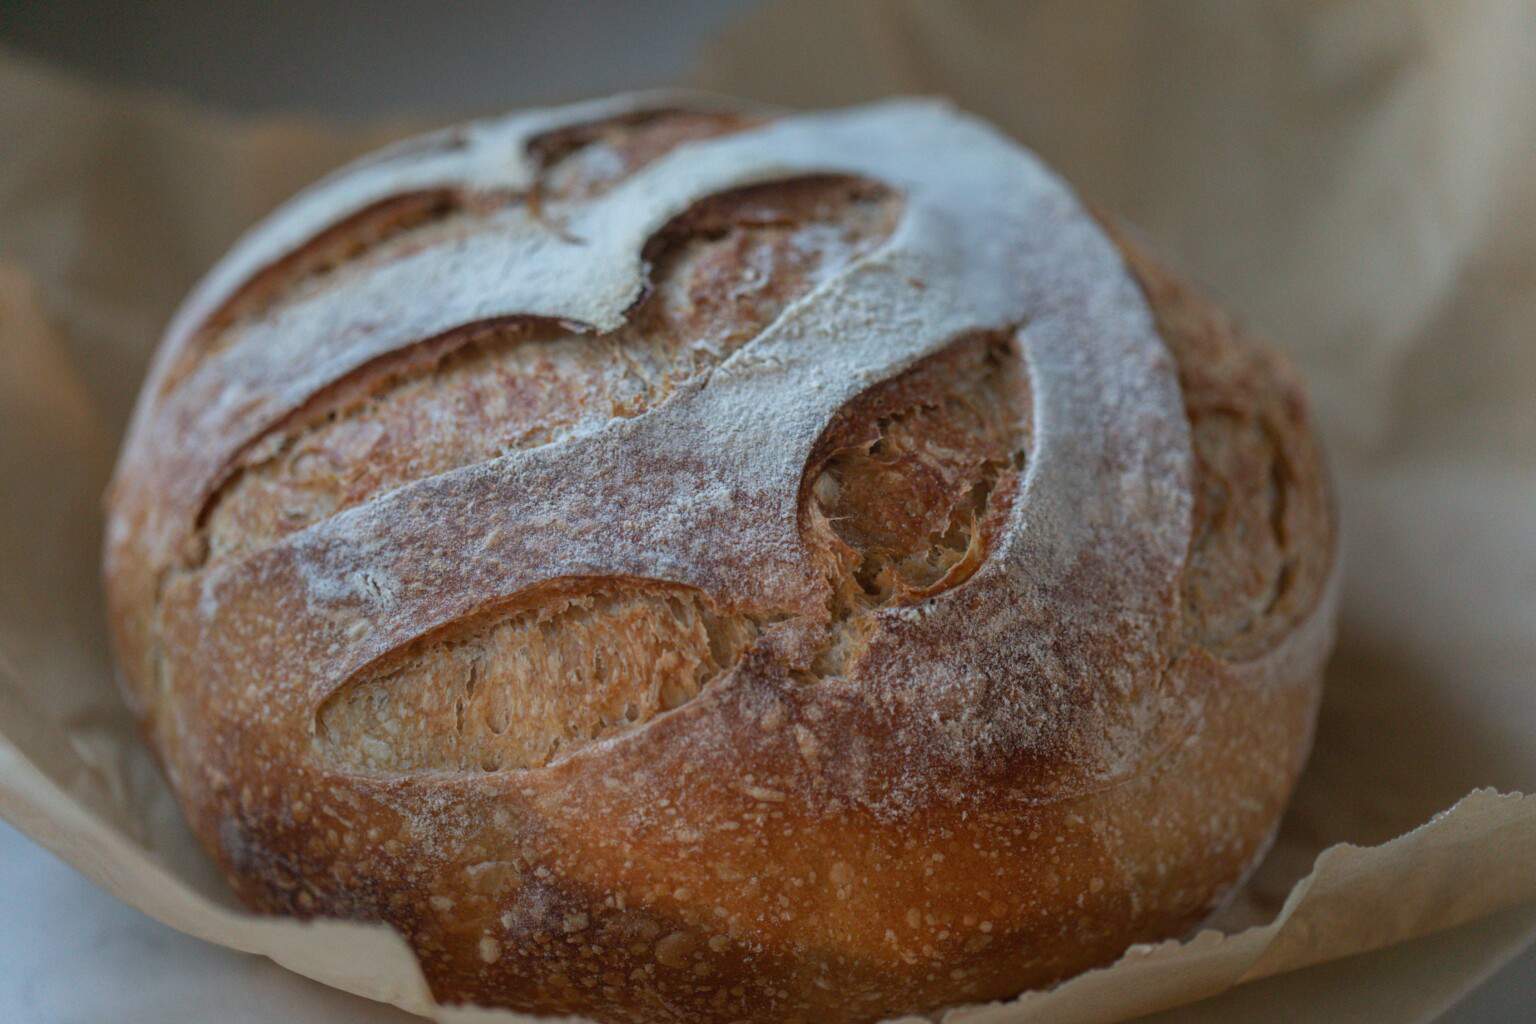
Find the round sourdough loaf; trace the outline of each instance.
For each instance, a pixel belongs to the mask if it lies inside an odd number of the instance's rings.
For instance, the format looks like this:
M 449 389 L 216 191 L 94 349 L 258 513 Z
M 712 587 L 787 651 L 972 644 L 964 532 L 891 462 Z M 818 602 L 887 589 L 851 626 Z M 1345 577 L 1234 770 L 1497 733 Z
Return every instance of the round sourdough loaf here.
M 437 998 L 610 1021 L 856 1021 L 1009 995 L 1115 959 L 1131 943 L 1184 934 L 1230 894 L 1265 850 L 1307 752 L 1333 616 L 1335 520 L 1299 385 L 1282 363 L 1093 215 L 1027 151 L 941 103 L 905 101 L 802 116 L 671 94 L 634 96 L 472 124 L 389 149 L 319 182 L 249 233 L 194 292 L 172 324 L 142 394 L 111 493 L 104 577 L 125 690 L 195 831 L 244 901 L 262 912 L 388 922 L 410 939 Z

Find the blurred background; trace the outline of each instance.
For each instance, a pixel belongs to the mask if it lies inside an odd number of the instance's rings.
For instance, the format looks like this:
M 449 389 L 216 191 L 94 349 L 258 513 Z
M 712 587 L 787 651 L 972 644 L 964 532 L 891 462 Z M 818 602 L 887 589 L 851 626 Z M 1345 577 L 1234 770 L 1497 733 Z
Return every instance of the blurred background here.
M 344 122 L 361 135 L 668 82 L 698 83 L 799 105 L 836 104 L 896 91 L 941 91 L 1015 132 L 1097 200 L 1126 215 L 1222 298 L 1291 346 L 1311 377 L 1326 438 L 1346 466 L 1413 441 L 1415 430 L 1469 431 L 1490 406 L 1526 416 L 1533 345 L 1478 290 L 1517 262 L 1486 242 L 1486 208 L 1531 212 L 1507 186 L 1512 168 L 1536 169 L 1508 151 L 1529 144 L 1531 89 L 1533 7 L 1494 0 L 1442 4 L 1433 18 L 1412 2 L 1177 4 L 1102 3 L 1074 18 L 1067 3 L 813 3 L 808 0 L 524 0 L 251 2 L 0 0 L 0 58 L 28 79 L 60 77 L 278 125 Z M 119 903 L 0 822 L 0 1021 L 408 1021 L 416 1018 L 321 987 L 258 958 L 240 956 L 175 933 Z M 1480 784 L 1519 786 L 1493 751 L 1529 744 L 1530 722 L 1516 719 L 1507 732 L 1482 735 L 1471 753 L 1420 722 L 1376 783 L 1389 792 L 1410 778 L 1416 797 L 1379 810 L 1361 841 L 1381 842 Z M 1435 610 L 1389 595 L 1416 586 L 1413 575 L 1387 576 L 1362 586 L 1355 632 L 1376 638 L 1344 653 L 1365 670 Z M 1441 1018 L 1456 1024 L 1536 1020 L 1536 954 L 1526 951 Z M 1344 482 L 1345 509 L 1358 537 L 1374 532 L 1373 509 L 1413 499 L 1395 483 Z M 1476 363 L 1424 342 L 1464 318 L 1495 355 Z M 46 139 L 0 136 L 0 179 Z M 1337 750 L 1363 718 L 1344 707 L 1322 728 Z M 180 268 L 146 280 L 171 304 L 191 282 Z M 1402 547 L 1458 543 L 1456 533 L 1407 533 L 1392 542 Z M 1321 781 L 1299 799 L 1321 808 L 1349 799 Z M 1536 685 L 1517 648 L 1506 647 L 1508 679 Z M 1453 733 L 1461 713 L 1449 702 L 1425 713 Z M 132 392 L 131 368 L 106 366 L 100 374 Z M 1360 387 L 1411 367 L 1378 397 Z M 1355 562 L 1392 552 L 1357 539 Z M 1426 779 L 1425 763 L 1454 760 L 1463 766 Z M 1456 655 L 1423 651 L 1402 660 L 1420 666 Z M 1360 252 L 1340 253 L 1343 232 L 1358 232 Z M 1509 584 L 1528 596 L 1535 583 L 1522 574 Z M 232 231 L 260 209 L 230 212 Z M 1359 1020 L 1381 1020 L 1364 994 Z M 1405 410 L 1425 410 L 1417 426 L 1404 426 Z M 1451 380 L 1448 399 L 1424 382 Z
M 308 113 L 355 121 L 383 118 L 460 116 L 675 82 L 690 74 L 700 45 L 754 5 L 754 0 L 669 0 L 658 4 L 621 0 L 455 0 L 451 3 L 393 0 L 273 3 L 256 0 L 156 0 L 150 3 L 114 3 L 109 0 L 3 0 L 0 27 L 5 45 L 103 81 L 166 91 L 229 111 L 245 113 Z

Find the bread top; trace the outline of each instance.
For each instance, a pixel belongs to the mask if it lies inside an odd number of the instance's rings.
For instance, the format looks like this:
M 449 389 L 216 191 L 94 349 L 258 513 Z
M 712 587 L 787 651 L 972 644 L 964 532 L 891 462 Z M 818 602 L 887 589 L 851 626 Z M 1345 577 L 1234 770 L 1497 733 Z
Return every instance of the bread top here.
M 888 821 L 1003 788 L 1021 803 L 1058 802 L 1123 780 L 1188 734 L 1199 705 L 1167 684 L 1164 667 L 1193 642 L 1240 662 L 1296 656 L 1284 643 L 1314 612 L 1332 561 L 1331 521 L 1298 397 L 1223 348 L 1195 354 L 1182 377 L 1143 289 L 1157 289 L 1050 170 L 990 128 L 933 101 L 901 101 L 824 114 L 783 116 L 692 97 L 645 95 L 483 122 L 390 150 L 320 182 L 256 229 L 208 276 L 173 322 L 144 391 L 113 487 L 106 562 L 115 629 L 136 707 L 150 722 L 177 786 L 214 795 L 240 776 L 301 769 L 317 777 L 526 786 L 576 773 L 644 795 L 709 766 L 746 778 L 748 798 L 790 793 L 804 816 L 851 806 Z M 661 822 L 666 807 L 636 799 L 617 809 L 638 825 Z M 1200 325 L 1176 324 L 1182 343 L 1199 349 Z

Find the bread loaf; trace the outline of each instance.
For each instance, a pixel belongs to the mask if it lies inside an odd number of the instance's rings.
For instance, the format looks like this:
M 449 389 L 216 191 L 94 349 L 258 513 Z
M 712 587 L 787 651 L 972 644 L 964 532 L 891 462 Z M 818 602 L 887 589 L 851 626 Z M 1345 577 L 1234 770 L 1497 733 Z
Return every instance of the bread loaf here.
M 940 103 L 904 101 L 802 116 L 671 94 L 635 96 L 473 124 L 390 149 L 318 183 L 253 230 L 195 291 L 171 325 L 141 397 L 110 493 L 104 576 L 125 691 L 195 831 L 243 901 L 260 912 L 389 922 L 411 941 L 437 998 L 602 1020 L 857 1022 L 1012 994 L 1115 959 L 1129 944 L 1185 934 L 1228 896 L 1264 853 L 1308 750 L 1333 617 L 1335 518 L 1300 388 L 1288 369 L 1081 203 L 1027 151 Z

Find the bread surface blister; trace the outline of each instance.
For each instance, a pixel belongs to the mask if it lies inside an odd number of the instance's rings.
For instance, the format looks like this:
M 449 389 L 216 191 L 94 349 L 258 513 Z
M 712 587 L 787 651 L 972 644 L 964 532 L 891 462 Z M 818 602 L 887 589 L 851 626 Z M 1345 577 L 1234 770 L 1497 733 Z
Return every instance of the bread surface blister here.
M 388 922 L 410 939 L 436 998 L 614 1021 L 858 1021 L 1011 995 L 1113 960 L 1130 944 L 1184 934 L 1230 894 L 1263 853 L 1306 755 L 1333 618 L 1335 517 L 1299 385 L 1285 366 L 1081 203 L 1025 150 L 940 103 L 906 100 L 822 114 L 784 115 L 697 96 L 641 95 L 471 124 L 387 150 L 316 184 L 252 231 L 197 289 L 172 323 L 141 398 L 110 494 L 105 580 L 126 691 L 196 832 L 243 900 L 258 911 Z

